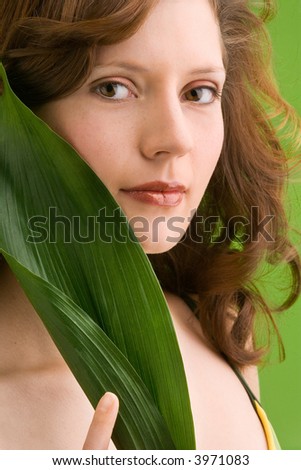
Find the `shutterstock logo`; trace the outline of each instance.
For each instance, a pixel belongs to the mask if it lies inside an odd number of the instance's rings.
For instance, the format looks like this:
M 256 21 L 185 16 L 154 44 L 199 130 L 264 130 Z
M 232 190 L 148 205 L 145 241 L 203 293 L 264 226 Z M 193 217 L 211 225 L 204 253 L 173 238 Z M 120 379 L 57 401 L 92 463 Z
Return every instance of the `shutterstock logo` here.
M 74 215 L 70 217 L 60 214 L 57 207 L 49 207 L 48 216 L 36 215 L 29 219 L 27 226 L 29 232 L 26 241 L 33 244 L 62 242 L 68 244 L 76 242 L 81 244 L 92 243 L 99 239 L 105 243 L 119 242 L 125 244 L 129 236 L 133 242 L 142 243 L 149 240 L 154 243 L 158 243 L 160 236 L 160 226 L 165 225 L 167 229 L 166 241 L 174 244 L 188 236 L 198 243 L 204 243 L 204 239 L 209 237 L 210 243 L 217 244 L 239 239 L 240 243 L 257 242 L 261 236 L 267 242 L 273 242 L 274 240 L 269 230 L 269 225 L 275 217 L 274 215 L 266 215 L 260 219 L 259 207 L 253 206 L 250 218 L 240 215 L 234 216 L 223 225 L 218 215 L 204 218 L 193 210 L 188 218 L 177 216 L 170 217 L 160 216 L 150 221 L 145 216 L 136 216 L 128 220 L 118 207 L 109 214 L 106 208 L 99 209 L 98 214 L 85 217 Z M 190 231 L 190 223 L 194 218 L 194 228 Z M 128 229 L 129 223 L 135 236 Z

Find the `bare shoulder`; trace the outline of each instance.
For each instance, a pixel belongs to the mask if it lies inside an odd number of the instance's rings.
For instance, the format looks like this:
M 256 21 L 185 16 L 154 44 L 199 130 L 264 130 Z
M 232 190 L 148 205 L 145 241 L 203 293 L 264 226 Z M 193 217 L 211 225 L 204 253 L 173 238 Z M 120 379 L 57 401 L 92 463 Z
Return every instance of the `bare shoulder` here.
M 263 428 L 246 391 L 236 374 L 222 356 L 210 345 L 205 337 L 200 323 L 185 302 L 180 298 L 172 294 L 165 292 L 165 296 L 168 304 L 178 340 L 185 370 L 196 435 L 197 449 L 267 449 Z M 258 397 L 258 382 L 257 367 L 245 367 L 241 373 L 254 395 Z
M 248 385 L 254 394 L 257 399 L 260 400 L 260 390 L 259 377 L 258 370 L 257 366 L 246 366 L 245 367 L 241 369 L 241 372 Z
M 247 383 L 247 384 L 257 399 L 260 400 L 260 389 L 259 380 L 258 369 L 256 365 L 246 365 L 239 368 L 241 374 Z M 234 321 L 238 314 L 235 308 L 230 308 L 228 314 L 229 314 L 228 321 L 229 322 L 228 326 L 230 330 Z M 252 334 L 251 334 L 246 344 L 246 348 L 250 350 L 254 350 L 254 343 Z

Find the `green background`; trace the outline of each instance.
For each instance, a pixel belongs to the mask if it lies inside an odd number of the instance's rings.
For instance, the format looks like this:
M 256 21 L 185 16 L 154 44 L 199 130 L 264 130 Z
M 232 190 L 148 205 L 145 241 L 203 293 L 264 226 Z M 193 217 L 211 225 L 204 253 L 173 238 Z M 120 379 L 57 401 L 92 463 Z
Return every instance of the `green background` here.
M 293 307 L 283 314 L 278 315 L 277 323 L 285 346 L 286 358 L 284 362 L 278 363 L 276 341 L 273 341 L 272 351 L 268 358 L 267 364 L 259 370 L 261 390 L 261 402 L 277 434 L 282 449 L 301 449 L 301 299 Z M 278 13 L 268 26 L 272 39 L 274 68 L 279 86 L 283 96 L 294 106 L 301 116 L 301 0 L 278 0 Z M 290 218 L 290 225 L 301 231 L 301 170 L 299 174 L 295 173 L 289 186 L 287 201 L 287 208 Z M 272 277 L 272 284 L 269 288 L 268 294 L 271 299 L 278 298 L 277 292 L 282 288 L 283 278 L 278 274 Z M 299 238 L 291 233 L 298 245 L 298 249 L 301 254 L 301 243 Z

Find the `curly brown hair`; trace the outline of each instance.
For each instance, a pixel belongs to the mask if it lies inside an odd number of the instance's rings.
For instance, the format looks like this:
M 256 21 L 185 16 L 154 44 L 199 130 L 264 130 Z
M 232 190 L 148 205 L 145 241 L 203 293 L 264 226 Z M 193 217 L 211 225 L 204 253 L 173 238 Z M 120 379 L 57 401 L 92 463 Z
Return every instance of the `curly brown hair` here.
M 300 122 L 294 111 L 280 96 L 272 74 L 270 41 L 264 23 L 273 14 L 273 1 L 261 0 L 261 10 L 250 9 L 248 0 L 209 0 L 220 26 L 227 78 L 222 98 L 225 133 L 224 144 L 220 159 L 205 194 L 185 236 L 171 251 L 162 254 L 149 256 L 162 287 L 186 299 L 193 298 L 195 312 L 210 343 L 232 364 L 241 366 L 258 362 L 264 351 L 250 345 L 256 312 L 261 310 L 277 329 L 273 320 L 272 311 L 254 284 L 254 275 L 259 265 L 265 261 L 275 266 L 285 262 L 291 271 L 291 286 L 288 298 L 278 310 L 286 309 L 294 303 L 300 291 L 300 259 L 289 239 L 287 218 L 283 206 L 283 196 L 289 170 L 288 157 L 296 156 L 299 150 L 298 133 Z M 56 98 L 72 93 L 86 80 L 93 67 L 95 46 L 113 44 L 128 38 L 136 32 L 158 0 L 113 0 L 108 1 L 84 0 L 5 0 L 0 7 L 0 54 L 13 90 L 26 105 L 33 109 Z M 288 131 L 290 142 L 289 153 L 279 137 L 279 127 Z M 263 231 L 263 220 L 268 220 L 268 231 Z

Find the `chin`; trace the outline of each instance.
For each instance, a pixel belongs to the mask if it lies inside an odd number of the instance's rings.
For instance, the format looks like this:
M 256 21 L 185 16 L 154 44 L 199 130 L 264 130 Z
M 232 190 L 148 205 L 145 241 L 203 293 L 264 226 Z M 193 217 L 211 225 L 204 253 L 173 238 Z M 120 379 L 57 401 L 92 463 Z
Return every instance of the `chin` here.
M 148 241 L 150 240 L 140 242 L 140 244 L 142 248 L 146 254 L 158 254 L 166 252 L 172 249 L 180 240 L 180 239 L 176 241 L 169 241 L 165 239 L 166 240 L 160 240 L 156 242 Z
M 183 238 L 183 236 L 187 227 L 182 227 L 181 230 L 169 230 L 165 227 L 161 227 L 161 230 L 140 233 L 134 230 L 136 237 L 142 248 L 146 254 L 158 254 L 166 252 L 170 250 L 176 246 Z
M 149 244 L 146 248 L 142 243 L 142 247 L 144 251 L 147 255 L 155 254 L 159 254 L 164 253 L 172 249 L 175 245 L 176 244 L 165 244 L 164 246 L 160 245 L 156 246 L 149 246 Z

